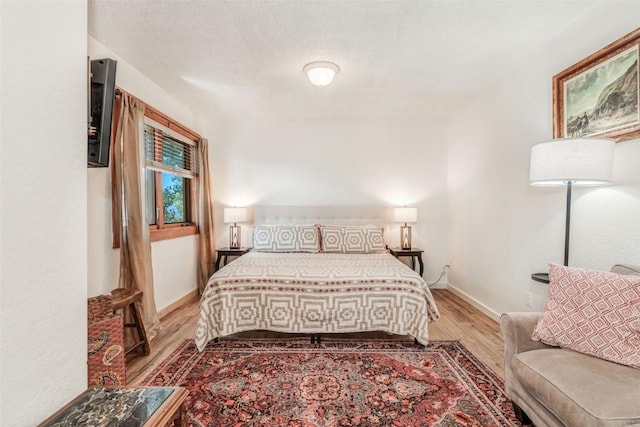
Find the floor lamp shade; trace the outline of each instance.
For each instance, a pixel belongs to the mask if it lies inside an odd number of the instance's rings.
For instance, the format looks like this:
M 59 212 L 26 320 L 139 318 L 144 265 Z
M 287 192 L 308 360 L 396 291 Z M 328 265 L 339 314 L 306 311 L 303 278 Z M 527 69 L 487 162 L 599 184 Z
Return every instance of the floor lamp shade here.
M 231 208 L 224 208 L 224 223 L 234 223 L 230 227 L 229 244 L 230 249 L 239 249 L 241 246 L 241 227 L 236 224 L 248 221 L 247 220 L 247 208 L 242 208 L 235 207 Z
M 586 138 L 565 138 L 537 144 L 531 148 L 530 169 L 530 185 L 539 186 L 567 186 L 565 237 L 564 264 L 568 266 L 571 200 L 572 186 L 589 186 L 606 185 L 610 183 L 612 178 L 615 141 L 610 139 Z
M 574 185 L 605 185 L 611 182 L 615 141 L 608 139 L 576 138 L 572 139 L 560 139 L 535 145 L 531 150 L 530 175 L 530 184 L 542 186 L 563 186 L 570 182 Z

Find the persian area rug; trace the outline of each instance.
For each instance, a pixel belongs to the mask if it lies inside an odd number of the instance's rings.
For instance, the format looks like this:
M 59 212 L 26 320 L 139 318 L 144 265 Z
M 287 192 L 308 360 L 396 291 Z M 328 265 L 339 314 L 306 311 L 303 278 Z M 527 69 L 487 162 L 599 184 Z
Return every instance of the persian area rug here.
M 321 344 L 310 344 L 307 338 L 285 340 L 256 339 L 246 340 L 222 340 L 218 343 L 211 343 L 199 354 L 193 341 L 185 341 L 138 385 L 153 386 L 184 386 L 190 391 L 186 401 L 189 423 L 193 426 L 275 426 L 298 427 L 412 426 L 520 426 L 505 394 L 502 380 L 458 341 L 433 341 L 426 347 L 408 342 L 380 340 L 357 342 L 352 340 L 328 339 Z

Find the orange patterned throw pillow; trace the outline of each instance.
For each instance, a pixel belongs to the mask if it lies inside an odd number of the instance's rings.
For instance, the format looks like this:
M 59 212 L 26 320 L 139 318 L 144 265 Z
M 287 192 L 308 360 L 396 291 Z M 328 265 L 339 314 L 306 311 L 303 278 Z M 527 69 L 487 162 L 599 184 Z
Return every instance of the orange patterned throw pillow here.
M 622 275 L 608 272 L 588 270 L 551 264 L 549 276 L 550 282 L 545 309 L 532 335 L 532 339 L 541 341 L 549 345 L 558 346 L 636 368 L 640 368 L 640 275 Z

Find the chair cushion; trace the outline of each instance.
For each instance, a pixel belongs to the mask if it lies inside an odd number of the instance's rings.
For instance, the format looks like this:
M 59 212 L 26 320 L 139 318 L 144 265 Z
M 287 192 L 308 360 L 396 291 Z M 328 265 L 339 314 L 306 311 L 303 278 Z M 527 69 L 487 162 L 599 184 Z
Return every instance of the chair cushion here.
M 512 369 L 519 382 L 533 397 L 546 407 L 567 426 L 627 426 L 634 423 L 640 423 L 640 370 L 617 364 L 569 350 L 555 348 L 533 350 L 514 355 L 512 362 Z

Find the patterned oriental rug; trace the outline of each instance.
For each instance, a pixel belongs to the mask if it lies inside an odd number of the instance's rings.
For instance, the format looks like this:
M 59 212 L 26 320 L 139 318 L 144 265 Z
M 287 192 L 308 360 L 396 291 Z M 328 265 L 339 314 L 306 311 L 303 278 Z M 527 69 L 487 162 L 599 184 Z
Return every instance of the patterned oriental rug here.
M 321 344 L 310 344 L 308 338 L 278 340 L 269 339 L 225 340 L 210 344 L 199 354 L 192 340 L 187 340 L 153 370 L 139 385 L 152 386 L 184 386 L 190 391 L 186 401 L 189 423 L 193 426 L 276 426 L 299 427 L 412 426 L 520 426 L 505 394 L 502 380 L 458 341 L 433 341 L 426 347 L 408 342 L 384 340 L 369 340 L 362 342 L 344 339 L 327 339 Z

